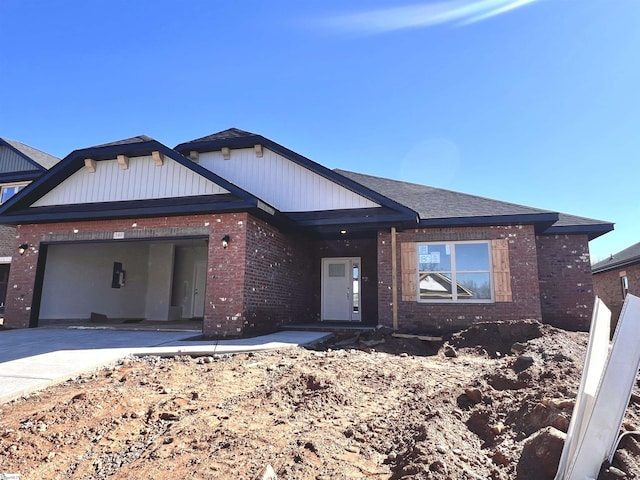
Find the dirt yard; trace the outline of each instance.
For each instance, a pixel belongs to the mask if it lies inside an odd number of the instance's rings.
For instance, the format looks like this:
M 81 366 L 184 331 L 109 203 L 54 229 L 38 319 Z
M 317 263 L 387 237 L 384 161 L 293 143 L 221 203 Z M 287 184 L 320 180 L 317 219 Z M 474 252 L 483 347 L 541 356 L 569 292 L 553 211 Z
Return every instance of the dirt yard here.
M 21 479 L 270 479 L 269 465 L 280 479 L 535 479 L 554 478 L 544 470 L 550 458 L 526 459 L 522 452 L 527 439 L 548 426 L 566 432 L 579 380 L 588 335 L 563 331 L 531 322 L 481 324 L 438 343 L 396 338 L 382 332 L 356 338 L 343 338 L 314 350 L 292 349 L 275 352 L 214 357 L 129 358 L 112 367 L 93 372 L 25 398 L 0 406 L 0 473 L 19 473 Z M 627 436 L 613 462 L 617 470 L 602 473 L 599 478 L 640 478 L 640 443 Z M 637 385 L 623 426 L 627 430 L 640 430 L 640 393 Z M 560 446 L 544 455 L 558 457 Z

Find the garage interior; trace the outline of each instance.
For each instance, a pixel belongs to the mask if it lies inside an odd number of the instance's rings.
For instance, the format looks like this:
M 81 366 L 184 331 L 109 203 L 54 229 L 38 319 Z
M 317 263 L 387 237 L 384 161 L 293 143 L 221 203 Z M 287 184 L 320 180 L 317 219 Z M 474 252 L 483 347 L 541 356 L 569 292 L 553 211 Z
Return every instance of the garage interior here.
M 68 243 L 54 243 L 42 245 L 40 255 L 44 254 L 44 272 L 39 275 L 41 282 L 36 287 L 36 299 L 40 285 L 38 321 L 38 326 L 84 322 L 98 323 L 103 322 L 133 323 L 142 321 L 155 322 L 172 322 L 188 320 L 202 320 L 206 294 L 208 240 L 204 238 L 179 239 Z

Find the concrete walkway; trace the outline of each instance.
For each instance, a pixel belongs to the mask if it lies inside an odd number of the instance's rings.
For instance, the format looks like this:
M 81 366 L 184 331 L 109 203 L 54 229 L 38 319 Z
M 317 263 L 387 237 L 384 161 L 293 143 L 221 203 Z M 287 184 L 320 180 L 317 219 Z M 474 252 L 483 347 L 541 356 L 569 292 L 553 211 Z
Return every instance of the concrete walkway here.
M 229 340 L 201 340 L 198 333 L 188 332 L 130 331 L 122 330 L 37 328 L 37 329 L 0 330 L 0 404 L 60 382 L 131 355 L 155 355 L 162 356 L 185 355 L 206 355 L 260 351 L 314 344 L 327 338 L 332 334 L 324 332 L 285 331 L 258 337 Z

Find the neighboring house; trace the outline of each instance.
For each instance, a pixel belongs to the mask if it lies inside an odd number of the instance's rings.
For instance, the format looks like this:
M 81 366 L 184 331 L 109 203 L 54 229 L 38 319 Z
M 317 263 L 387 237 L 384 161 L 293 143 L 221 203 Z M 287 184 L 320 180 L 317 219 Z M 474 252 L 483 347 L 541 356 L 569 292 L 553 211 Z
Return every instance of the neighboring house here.
M 276 329 L 283 325 L 324 322 L 327 327 L 349 323 L 390 326 L 406 332 L 445 331 L 482 320 L 535 319 L 572 329 L 588 329 L 593 300 L 588 241 L 613 229 L 612 224 L 414 184 L 326 168 L 262 136 L 234 128 L 169 148 L 145 136 L 72 152 L 54 168 L 0 208 L 0 223 L 17 225 L 18 242 L 27 252 L 15 259 L 5 322 L 12 327 L 37 326 L 40 319 L 87 319 L 93 311 L 114 318 L 143 318 L 148 319 L 203 318 L 203 333 L 209 336 L 240 336 Z
M 0 204 L 4 203 L 32 181 L 40 176 L 60 160 L 59 159 L 36 149 L 16 141 L 0 138 Z M 0 226 L 0 312 L 4 311 L 4 307 L 11 261 L 16 252 L 16 239 L 15 228 L 8 226 Z
M 594 292 L 607 306 L 611 310 L 613 322 L 618 320 L 627 292 L 640 297 L 640 242 L 639 242 L 607 258 L 592 265 Z

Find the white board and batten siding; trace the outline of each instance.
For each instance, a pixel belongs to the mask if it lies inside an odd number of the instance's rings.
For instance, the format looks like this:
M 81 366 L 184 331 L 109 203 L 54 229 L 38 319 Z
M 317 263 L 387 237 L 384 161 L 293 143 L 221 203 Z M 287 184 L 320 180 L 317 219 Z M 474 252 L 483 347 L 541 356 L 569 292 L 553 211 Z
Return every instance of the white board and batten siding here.
M 34 203 L 32 207 L 88 203 L 154 199 L 230 193 L 228 191 L 177 162 L 165 156 L 163 166 L 157 166 L 151 156 L 129 158 L 129 169 L 122 169 L 116 159 L 96 162 L 96 170 L 92 173 L 83 167 Z
M 283 212 L 300 212 L 380 207 L 380 205 L 280 155 L 265 148 L 262 157 L 257 156 L 254 149 L 231 149 L 229 160 L 225 160 L 221 152 L 207 152 L 199 155 L 199 164 L 254 195 Z

